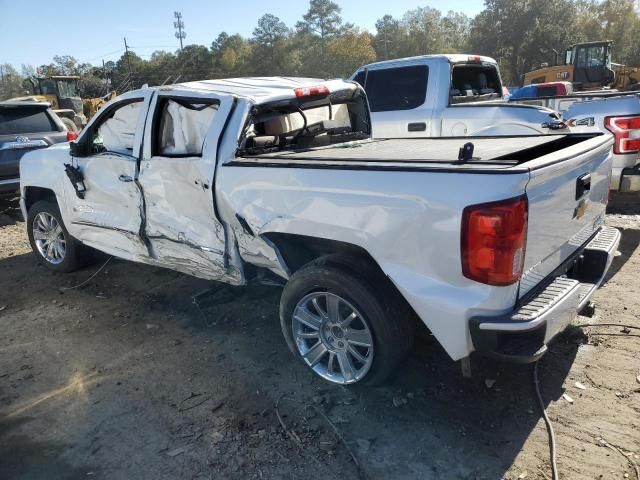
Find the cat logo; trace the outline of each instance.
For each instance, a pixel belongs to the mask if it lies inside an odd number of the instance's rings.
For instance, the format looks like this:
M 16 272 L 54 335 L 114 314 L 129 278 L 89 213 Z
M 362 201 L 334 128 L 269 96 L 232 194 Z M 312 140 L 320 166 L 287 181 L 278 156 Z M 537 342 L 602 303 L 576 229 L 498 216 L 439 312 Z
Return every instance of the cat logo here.
M 569 74 L 569 72 L 567 71 L 557 72 L 557 78 L 560 79 L 564 79 L 568 78 Z

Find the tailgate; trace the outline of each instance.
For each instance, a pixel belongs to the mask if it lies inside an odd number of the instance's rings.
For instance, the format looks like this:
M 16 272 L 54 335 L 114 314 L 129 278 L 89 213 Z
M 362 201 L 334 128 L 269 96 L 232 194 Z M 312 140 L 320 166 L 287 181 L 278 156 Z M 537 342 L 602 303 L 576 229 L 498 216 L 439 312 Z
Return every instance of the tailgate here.
M 549 154 L 527 163 L 530 168 L 530 180 L 526 188 L 529 205 L 528 233 L 523 276 L 520 285 L 520 298 L 551 273 L 590 239 L 603 223 L 609 191 L 612 158 L 611 149 L 613 141 L 609 135 L 602 135 Z

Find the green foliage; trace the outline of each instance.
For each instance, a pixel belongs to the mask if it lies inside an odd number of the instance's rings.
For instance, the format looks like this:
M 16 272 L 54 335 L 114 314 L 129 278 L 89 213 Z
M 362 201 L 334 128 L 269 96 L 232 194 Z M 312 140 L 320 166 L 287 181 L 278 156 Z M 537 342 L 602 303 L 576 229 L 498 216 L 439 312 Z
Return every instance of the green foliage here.
M 560 53 L 572 43 L 601 40 L 614 40 L 613 61 L 640 67 L 640 48 L 638 38 L 640 27 L 640 18 L 634 9 L 634 0 L 607 0 L 599 2 L 594 0 L 485 0 L 485 9 L 472 20 L 467 49 L 472 52 L 492 56 L 500 62 L 503 77 L 508 83 L 517 84 L 524 73 L 540 66 L 541 62 L 553 63 L 555 55 L 554 49 Z
M 387 14 L 378 20 L 372 33 L 361 31 L 352 24 L 343 22 L 339 5 L 331 0 L 310 0 L 308 10 L 292 30 L 275 15 L 265 14 L 260 18 L 250 39 L 237 34 L 220 33 L 209 46 L 189 45 L 175 52 L 157 51 L 144 59 L 131 50 L 117 60 L 94 66 L 67 55 L 55 56 L 50 64 L 35 68 L 23 65 L 21 74 L 10 65 L 0 66 L 0 100 L 23 94 L 22 82 L 25 77 L 35 75 L 81 75 L 80 90 L 84 97 L 102 96 L 112 89 L 121 92 L 147 84 L 152 85 L 215 78 L 226 78 L 243 76 L 296 75 L 324 78 L 347 77 L 359 66 L 372 61 L 435 53 L 459 53 L 482 54 L 494 57 L 499 63 L 505 84 L 517 84 L 523 73 L 537 67 L 543 62 L 550 62 L 569 45 L 577 42 L 609 39 L 614 41 L 613 61 L 640 67 L 640 19 L 632 0 L 485 0 L 485 9 L 471 19 L 463 13 L 450 11 L 445 14 L 431 7 L 418 7 L 397 18 Z

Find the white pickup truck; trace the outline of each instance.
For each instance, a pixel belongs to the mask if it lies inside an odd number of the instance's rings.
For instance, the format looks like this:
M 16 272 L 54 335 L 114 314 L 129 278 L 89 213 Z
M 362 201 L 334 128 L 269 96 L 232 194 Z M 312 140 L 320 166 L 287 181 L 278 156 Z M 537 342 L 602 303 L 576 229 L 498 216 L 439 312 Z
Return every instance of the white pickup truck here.
M 542 106 L 554 109 L 561 113 L 572 132 L 588 132 L 596 129 L 613 134 L 615 139 L 613 151 L 611 190 L 626 192 L 640 190 L 640 94 L 606 91 L 599 92 L 587 92 L 568 95 L 525 98 L 519 98 L 512 101 L 522 104 Z
M 21 161 L 21 203 L 33 252 L 52 271 L 68 272 L 84 264 L 89 246 L 123 259 L 168 268 L 207 279 L 242 285 L 277 278 L 284 286 L 280 304 L 280 324 L 293 354 L 323 379 L 339 384 L 378 383 L 391 374 L 411 347 L 416 318 L 426 325 L 453 360 L 466 360 L 475 351 L 511 361 L 532 362 L 545 353 L 547 343 L 572 320 L 604 278 L 620 239 L 619 231 L 603 225 L 611 166 L 612 137 L 600 133 L 499 138 L 370 140 L 370 118 L 363 90 L 354 82 L 282 78 L 205 81 L 131 91 L 106 104 L 75 141 L 28 153 Z
M 380 62 L 362 66 L 350 78 L 357 81 L 366 91 L 371 111 L 374 138 L 409 138 L 418 137 L 532 135 L 561 132 L 565 127 L 560 121 L 560 115 L 548 108 L 505 103 L 503 99 L 503 88 L 498 66 L 494 59 L 482 56 L 452 54 L 448 55 L 427 55 Z

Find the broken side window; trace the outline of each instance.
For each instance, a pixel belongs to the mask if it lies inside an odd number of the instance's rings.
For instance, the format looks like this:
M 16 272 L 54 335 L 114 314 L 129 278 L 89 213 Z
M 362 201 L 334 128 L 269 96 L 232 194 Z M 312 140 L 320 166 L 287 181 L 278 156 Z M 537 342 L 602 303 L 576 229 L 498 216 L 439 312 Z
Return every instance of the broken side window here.
M 205 139 L 219 106 L 219 102 L 215 100 L 207 101 L 176 98 L 163 100 L 159 107 L 159 120 L 156 124 L 154 148 L 154 155 L 171 157 L 190 156 L 201 156 Z
M 110 112 L 107 119 L 100 123 L 96 130 L 92 140 L 92 148 L 94 152 L 107 151 L 131 155 L 133 150 L 137 125 L 143 103 L 142 100 L 136 100 L 125 104 Z

